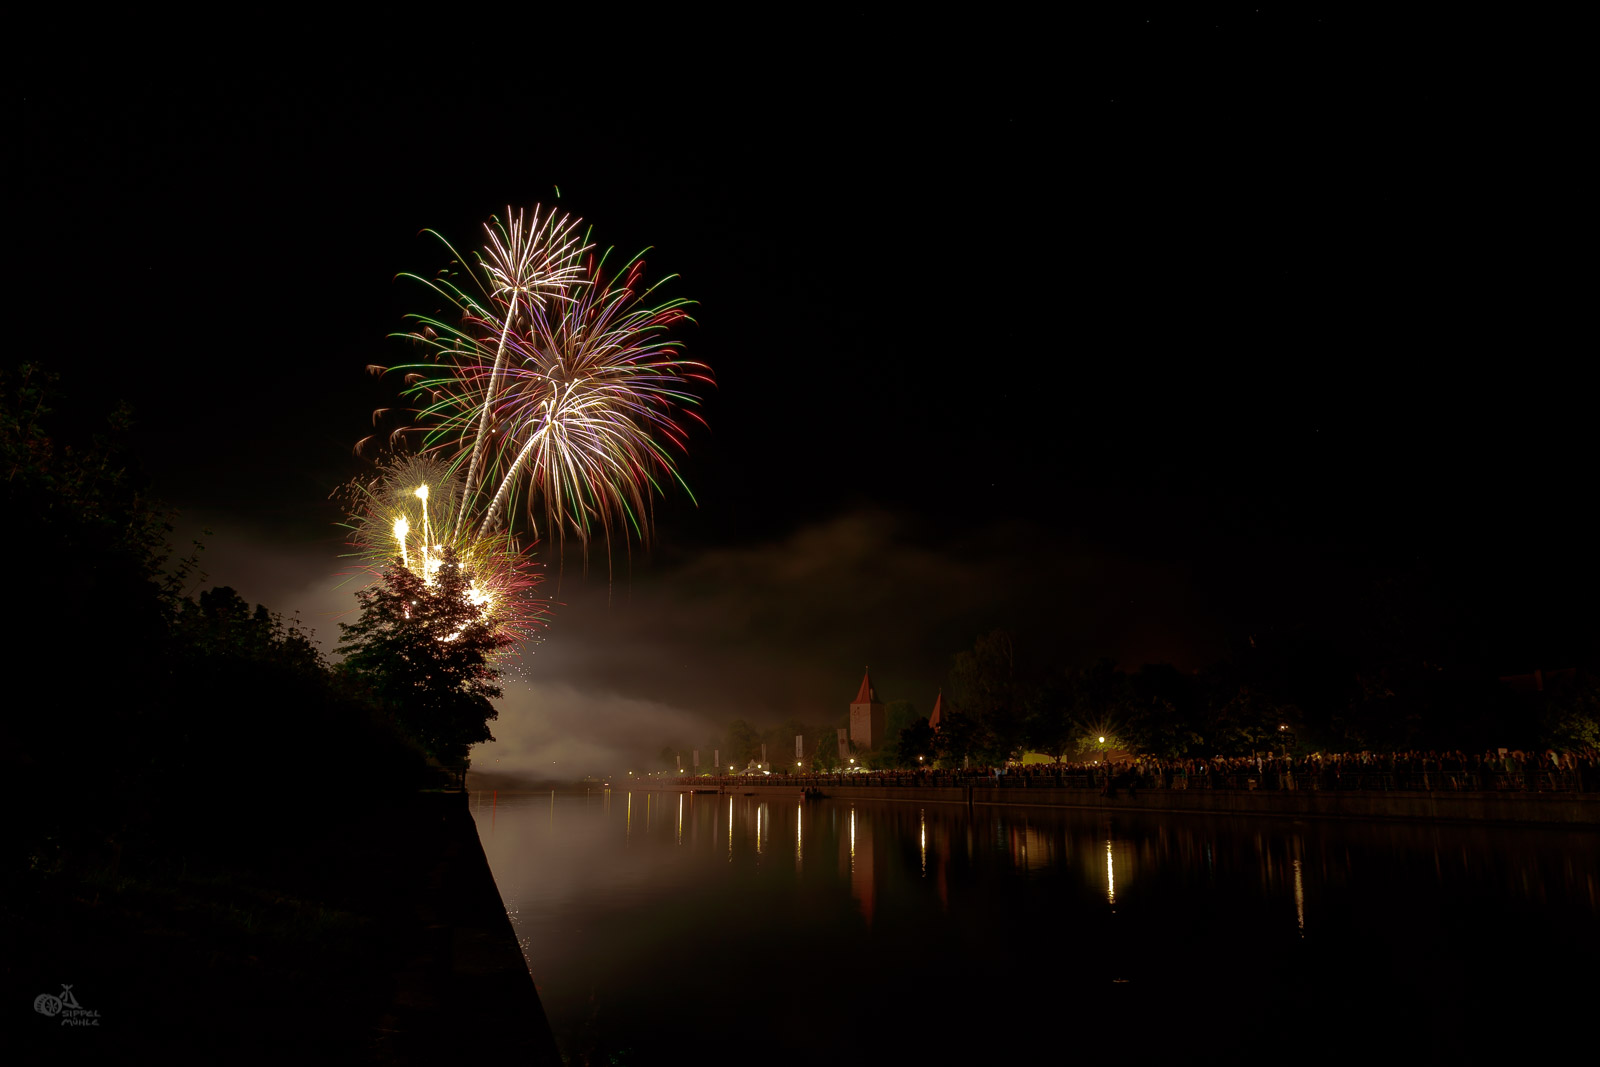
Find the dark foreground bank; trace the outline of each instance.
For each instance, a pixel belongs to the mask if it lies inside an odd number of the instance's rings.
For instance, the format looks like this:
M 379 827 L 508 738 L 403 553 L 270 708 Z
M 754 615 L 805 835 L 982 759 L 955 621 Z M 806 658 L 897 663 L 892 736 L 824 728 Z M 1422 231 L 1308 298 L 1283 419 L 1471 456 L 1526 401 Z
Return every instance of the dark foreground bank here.
M 2 944 L 6 1028 L 35 1059 L 120 1057 L 162 1063 L 280 1063 L 293 1061 L 398 1064 L 452 1062 L 470 1053 L 518 1063 L 560 1064 L 549 1027 L 461 793 L 419 793 L 396 805 L 361 811 L 359 802 L 330 806 L 325 820 L 283 839 L 194 841 L 189 848 L 136 855 L 112 850 L 90 861 L 13 874 L 5 905 Z M 195 803 L 227 804 L 226 792 Z

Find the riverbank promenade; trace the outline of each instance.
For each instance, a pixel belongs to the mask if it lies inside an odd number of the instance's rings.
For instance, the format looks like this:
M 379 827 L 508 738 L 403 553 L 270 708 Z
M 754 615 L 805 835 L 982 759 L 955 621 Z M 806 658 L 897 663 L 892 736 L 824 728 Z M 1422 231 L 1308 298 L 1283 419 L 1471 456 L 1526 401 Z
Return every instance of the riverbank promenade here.
M 688 792 L 978 805 L 1013 805 L 1300 818 L 1341 818 L 1437 822 L 1525 824 L 1600 829 L 1600 792 L 1549 788 L 1496 788 L 1508 783 L 1459 777 L 1453 790 L 1427 775 L 1389 772 L 1341 776 L 1334 788 L 1325 788 L 1321 778 L 1233 774 L 1161 785 L 1140 784 L 1142 779 L 1127 775 L 1097 776 L 1087 773 L 972 774 L 956 772 L 860 772 L 828 775 L 743 775 L 648 778 L 628 788 Z M 1586 785 L 1577 778 L 1554 785 Z

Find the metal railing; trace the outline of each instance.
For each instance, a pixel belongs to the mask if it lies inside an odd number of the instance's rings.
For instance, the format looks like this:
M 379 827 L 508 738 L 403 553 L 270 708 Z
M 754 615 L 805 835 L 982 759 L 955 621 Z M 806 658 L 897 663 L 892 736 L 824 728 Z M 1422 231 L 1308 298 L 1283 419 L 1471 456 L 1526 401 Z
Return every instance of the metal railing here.
M 1112 786 L 1119 791 L 1144 789 L 1411 792 L 1600 792 L 1600 767 L 1577 772 L 1529 770 L 1507 772 L 1454 770 L 1392 771 L 1329 767 L 1319 771 L 1287 773 L 1268 769 L 1260 772 L 1219 771 L 1131 774 L 1126 772 L 1112 776 Z M 922 772 L 868 772 L 839 774 L 686 777 L 670 780 L 686 788 L 704 787 L 781 786 L 800 788 L 856 787 L 977 788 L 1106 790 L 1106 776 L 1087 772 L 1046 774 L 1013 772 L 997 776 L 989 774 Z

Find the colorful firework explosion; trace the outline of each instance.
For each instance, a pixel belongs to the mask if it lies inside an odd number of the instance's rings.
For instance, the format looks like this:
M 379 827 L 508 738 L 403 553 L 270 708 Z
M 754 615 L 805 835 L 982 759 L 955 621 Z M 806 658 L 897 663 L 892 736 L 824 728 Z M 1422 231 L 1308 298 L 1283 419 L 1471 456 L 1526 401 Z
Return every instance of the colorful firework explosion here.
M 353 481 L 346 489 L 351 517 L 345 524 L 362 569 L 374 574 L 395 561 L 431 586 L 448 558 L 471 573 L 468 598 L 493 624 L 498 633 L 518 643 L 534 638 L 548 625 L 552 603 L 535 592 L 544 578 L 537 563 L 507 533 L 475 538 L 452 518 L 460 495 L 460 482 L 442 462 L 427 457 L 396 456 L 383 463 L 371 479 Z
M 416 329 L 404 335 L 425 349 L 429 361 L 395 368 L 406 373 L 406 395 L 418 403 L 416 424 L 396 430 L 396 438 L 420 433 L 420 448 L 464 471 L 459 523 L 475 508 L 480 536 L 515 525 L 524 516 L 532 533 L 563 540 L 576 533 L 586 552 L 596 532 L 609 541 L 616 530 L 647 542 L 650 531 L 649 503 L 665 481 L 679 481 L 672 452 L 684 446 L 680 414 L 696 419 L 694 384 L 713 382 L 707 365 L 685 359 L 665 331 L 688 318 L 686 299 L 650 303 L 657 287 L 643 285 L 643 261 L 636 256 L 613 275 L 606 270 L 604 255 L 575 259 L 593 246 L 573 238 L 576 222 L 549 216 L 541 223 L 536 209 L 533 225 L 485 226 L 490 239 L 467 285 L 459 265 L 427 284 L 457 307 L 459 323 L 414 315 Z
M 689 318 L 686 299 L 652 303 L 657 285 L 645 286 L 643 260 L 636 256 L 613 273 L 578 229 L 581 221 L 536 209 L 487 222 L 485 248 L 469 262 L 444 241 L 454 258 L 450 268 L 431 280 L 408 274 L 448 300 L 458 314 L 454 322 L 417 314 L 406 337 L 423 348 L 426 360 L 396 368 L 405 374 L 404 396 L 415 402 L 415 421 L 390 435 L 394 448 L 415 444 L 421 455 L 389 461 L 376 479 L 355 491 L 354 545 L 367 560 L 399 558 L 426 580 L 446 544 L 477 574 L 483 591 L 494 590 L 496 616 L 508 610 L 526 626 L 541 625 L 545 609 L 528 614 L 533 578 L 517 540 L 518 526 L 563 545 L 569 533 L 578 536 L 586 556 L 596 533 L 609 545 L 615 533 L 647 543 L 651 532 L 651 503 L 667 480 L 683 485 L 673 457 L 686 444 L 681 416 L 697 419 L 695 385 L 714 382 L 707 365 L 685 359 L 666 331 Z

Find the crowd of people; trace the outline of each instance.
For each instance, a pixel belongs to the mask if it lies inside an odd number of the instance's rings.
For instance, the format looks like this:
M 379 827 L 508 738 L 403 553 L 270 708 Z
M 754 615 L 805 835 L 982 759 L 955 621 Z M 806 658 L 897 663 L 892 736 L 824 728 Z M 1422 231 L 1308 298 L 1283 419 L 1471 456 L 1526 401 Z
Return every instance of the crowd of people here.
M 1366 752 L 1293 755 L 1265 753 L 1247 756 L 1200 759 L 1164 759 L 1152 756 L 1091 763 L 1026 765 L 995 769 L 997 777 L 1012 777 L 1024 782 L 1071 777 L 1099 784 L 1104 788 L 1139 788 L 1344 789 L 1454 791 L 1506 790 L 1519 791 L 1600 791 L 1600 752 L 1587 748 L 1567 751 L 1498 749 L 1482 752 L 1415 750 L 1381 753 Z
M 855 771 L 850 777 L 887 785 L 957 785 L 987 779 L 997 786 L 1095 788 L 1107 793 L 1144 788 L 1183 789 L 1505 791 L 1567 791 L 1600 792 L 1600 750 L 1586 746 L 1569 751 L 1495 749 L 1480 753 L 1424 751 L 1288 754 L 1261 753 L 1248 756 L 1170 759 L 1147 755 L 1105 760 L 955 768 Z M 783 775 L 802 782 L 818 776 Z

